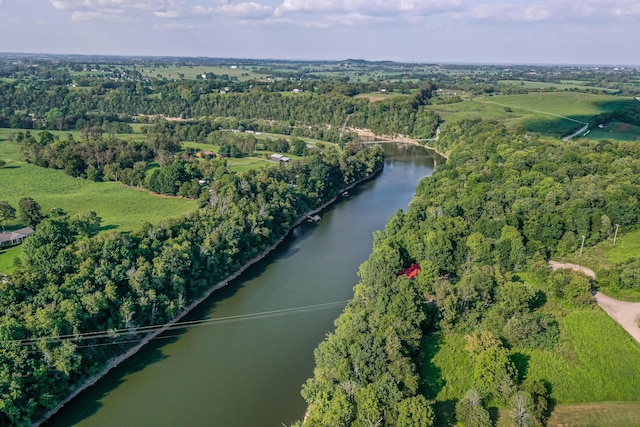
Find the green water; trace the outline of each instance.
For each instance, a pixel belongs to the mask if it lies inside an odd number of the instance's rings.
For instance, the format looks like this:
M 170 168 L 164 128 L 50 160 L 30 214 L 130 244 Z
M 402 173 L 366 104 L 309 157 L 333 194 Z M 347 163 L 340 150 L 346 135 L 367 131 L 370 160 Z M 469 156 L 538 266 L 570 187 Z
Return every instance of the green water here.
M 333 322 L 343 309 L 344 303 L 323 307 L 305 308 L 292 312 L 279 310 L 345 301 L 352 297 L 359 266 L 371 253 L 374 231 L 384 227 L 390 215 L 408 206 L 419 180 L 434 171 L 433 155 L 419 147 L 385 144 L 387 158 L 384 171 L 376 178 L 351 191 L 349 197 L 321 213 L 321 221 L 300 226 L 280 247 L 226 288 L 220 290 L 188 316 L 187 320 L 222 318 L 252 314 L 257 316 L 235 318 L 170 332 L 162 339 L 156 340 L 71 402 L 50 421 L 47 426 L 258 426 L 282 426 L 303 418 L 306 404 L 300 395 L 301 384 L 313 374 L 313 350 L 333 327 Z

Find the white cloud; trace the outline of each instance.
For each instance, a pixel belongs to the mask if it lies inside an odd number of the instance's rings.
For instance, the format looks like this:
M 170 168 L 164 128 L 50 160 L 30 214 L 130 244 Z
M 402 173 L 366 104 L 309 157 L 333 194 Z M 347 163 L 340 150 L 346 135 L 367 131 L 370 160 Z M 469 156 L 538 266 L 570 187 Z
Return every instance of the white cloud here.
M 365 16 L 398 15 L 417 15 L 424 16 L 459 10 L 463 7 L 463 0 L 283 0 L 282 4 L 276 9 L 275 16 L 280 16 L 293 13 L 320 13 L 324 12 L 334 14 L 357 14 Z
M 504 3 L 482 4 L 473 7 L 459 15 L 477 20 L 524 22 L 557 21 L 566 21 L 573 22 L 585 20 L 603 20 L 611 18 L 635 18 L 640 17 L 640 3 L 636 0 L 583 0 L 579 2 L 572 0 L 543 0 L 524 4 Z
M 244 2 L 246 3 L 232 4 L 225 4 L 216 8 L 216 11 L 233 17 L 245 19 L 262 19 L 270 17 L 274 11 L 273 7 L 260 4 L 253 2 Z
M 156 25 L 155 24 L 153 28 L 157 30 L 191 30 L 197 28 L 198 28 L 198 26 L 192 25 L 173 22 L 172 23 L 160 24 Z

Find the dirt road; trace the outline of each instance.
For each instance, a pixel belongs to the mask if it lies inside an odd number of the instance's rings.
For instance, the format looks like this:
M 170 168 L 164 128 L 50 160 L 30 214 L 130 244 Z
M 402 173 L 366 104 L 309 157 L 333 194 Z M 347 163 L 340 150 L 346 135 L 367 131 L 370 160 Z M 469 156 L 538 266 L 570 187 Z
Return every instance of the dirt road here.
M 626 302 L 613 299 L 597 291 L 594 297 L 599 306 L 604 309 L 611 318 L 619 324 L 640 344 L 640 329 L 637 322 L 640 320 L 640 303 Z M 575 264 L 561 263 L 554 261 L 548 261 L 553 270 L 560 268 L 566 268 L 584 272 L 590 277 L 595 279 L 595 273 L 590 269 Z

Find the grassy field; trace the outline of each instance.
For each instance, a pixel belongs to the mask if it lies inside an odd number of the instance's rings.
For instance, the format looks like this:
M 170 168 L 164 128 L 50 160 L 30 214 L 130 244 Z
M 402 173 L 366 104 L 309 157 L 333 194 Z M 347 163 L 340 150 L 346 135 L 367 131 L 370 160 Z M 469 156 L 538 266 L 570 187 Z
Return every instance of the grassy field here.
M 21 258 L 23 254 L 22 246 L 15 246 L 7 249 L 0 249 L 0 273 L 9 274 L 14 268 L 14 258 Z
M 164 197 L 153 195 L 145 190 L 128 188 L 119 183 L 111 182 L 98 183 L 79 178 L 70 177 L 62 171 L 42 168 L 22 162 L 19 145 L 6 140 L 6 132 L 0 132 L 0 158 L 8 163 L 0 171 L 0 200 L 9 202 L 17 210 L 19 200 L 24 197 L 32 197 L 40 204 L 44 214 L 54 208 L 61 208 L 73 215 L 94 210 L 102 219 L 103 229 L 117 229 L 121 231 L 130 231 L 140 227 L 143 223 L 158 223 L 169 218 L 179 217 L 197 209 L 197 202 L 192 200 Z M 13 264 L 13 258 L 20 255 L 19 249 L 13 249 L 0 254 L 0 272 Z M 6 224 L 11 229 L 21 226 L 18 218 Z
M 475 98 L 458 103 L 442 105 L 433 105 L 428 107 L 436 112 L 446 121 L 454 121 L 471 118 L 495 119 L 503 122 L 508 126 L 522 126 L 531 131 L 558 137 L 563 136 L 580 127 L 582 122 L 587 122 L 594 116 L 603 112 L 616 110 L 637 102 L 630 98 L 625 98 L 609 95 L 599 95 L 570 92 L 550 92 L 521 95 L 486 96 Z M 628 131 L 634 133 L 635 128 Z
M 640 141 L 640 127 L 626 123 L 618 122 L 612 122 L 602 129 L 596 127 L 585 137 L 589 139 L 598 141 L 604 139 L 608 139 L 616 141 Z
M 584 85 L 584 82 L 578 81 L 567 81 L 560 83 L 552 83 L 532 81 L 512 80 L 499 80 L 498 83 L 508 85 L 518 86 L 529 89 L 545 89 L 550 88 L 562 91 L 574 89 L 583 90 L 594 90 L 605 91 L 610 90 L 606 88 Z
M 542 378 L 552 385 L 551 397 L 557 405 L 588 403 L 592 407 L 616 405 L 602 402 L 634 402 L 633 407 L 637 408 L 640 404 L 637 392 L 640 388 L 640 348 L 624 330 L 599 309 L 595 307 L 575 310 L 559 319 L 561 334 L 560 341 L 553 350 L 514 348 L 510 351 L 522 377 Z M 438 413 L 439 425 L 450 425 L 456 401 L 472 386 L 473 366 L 464 349 L 464 338 L 461 334 L 445 335 L 435 335 L 424 337 L 420 373 L 425 384 L 423 391 L 427 398 L 435 400 Z M 599 415 L 599 411 L 594 411 L 594 425 L 608 425 L 609 418 Z M 571 425 L 569 416 L 561 412 L 560 417 Z
M 240 66 L 236 68 L 231 68 L 231 66 L 168 66 L 166 67 L 146 67 L 138 69 L 142 74 L 148 77 L 156 77 L 160 75 L 165 78 L 170 79 L 177 79 L 181 78 L 190 79 L 195 79 L 205 73 L 213 73 L 219 76 L 225 74 L 231 77 L 235 77 L 240 81 L 265 79 L 266 75 L 256 73 L 249 67 L 244 68 Z

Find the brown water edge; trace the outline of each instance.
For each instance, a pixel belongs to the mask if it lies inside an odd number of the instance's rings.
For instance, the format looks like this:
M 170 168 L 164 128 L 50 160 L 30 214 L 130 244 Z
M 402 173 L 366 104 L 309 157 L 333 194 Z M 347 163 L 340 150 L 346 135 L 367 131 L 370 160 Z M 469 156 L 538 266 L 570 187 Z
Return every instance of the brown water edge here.
M 243 265 L 234 273 L 212 287 L 206 291 L 204 295 L 193 302 L 182 311 L 172 320 L 159 329 L 145 337 L 140 343 L 126 351 L 126 352 L 108 361 L 103 370 L 88 379 L 83 383 L 72 391 L 67 398 L 62 401 L 55 407 L 49 411 L 40 419 L 31 425 L 34 427 L 40 426 L 58 412 L 68 403 L 81 393 L 89 388 L 123 362 L 136 354 L 151 341 L 157 338 L 164 333 L 211 296 L 216 291 L 227 286 L 231 282 L 236 279 L 241 275 L 249 268 L 263 259 L 282 244 L 293 231 L 297 227 L 307 220 L 307 216 L 318 214 L 333 204 L 340 199 L 340 194 L 374 178 L 384 169 L 380 167 L 367 176 L 350 184 L 338 192 L 338 194 L 331 199 L 315 209 L 302 215 L 276 242 L 269 246 L 261 253 Z

